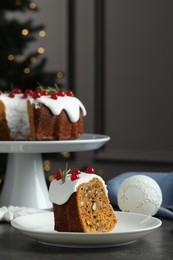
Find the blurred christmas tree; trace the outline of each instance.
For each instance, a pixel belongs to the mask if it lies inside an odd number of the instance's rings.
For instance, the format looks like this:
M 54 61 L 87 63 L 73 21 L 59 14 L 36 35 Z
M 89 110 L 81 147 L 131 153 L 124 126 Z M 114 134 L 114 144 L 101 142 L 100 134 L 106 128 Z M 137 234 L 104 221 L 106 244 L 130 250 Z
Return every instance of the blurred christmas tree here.
M 8 19 L 7 14 L 9 12 L 37 12 L 38 8 L 34 2 L 30 0 L 0 0 L 0 90 L 9 90 L 13 88 L 17 87 L 23 90 L 29 88 L 34 89 L 39 83 L 43 85 L 51 85 L 58 82 L 57 81 L 56 73 L 45 72 L 46 57 L 42 57 L 41 55 L 44 51 L 44 48 L 40 48 L 32 53 L 26 54 L 25 51 L 30 43 L 37 40 L 37 34 L 41 37 L 45 36 L 44 25 L 34 26 L 32 19 L 22 22 L 15 18 L 11 19 Z

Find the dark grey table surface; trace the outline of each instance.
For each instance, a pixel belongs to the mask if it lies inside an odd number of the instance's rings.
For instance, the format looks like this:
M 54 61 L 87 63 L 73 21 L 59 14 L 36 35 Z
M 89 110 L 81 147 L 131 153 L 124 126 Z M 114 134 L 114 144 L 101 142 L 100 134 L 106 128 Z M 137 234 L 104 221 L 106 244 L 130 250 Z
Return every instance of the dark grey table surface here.
M 10 224 L 6 223 L 0 223 L 0 259 L 3 260 L 23 260 L 27 259 L 40 260 L 51 260 L 56 259 L 63 260 L 80 259 L 84 260 L 117 259 L 141 259 L 139 260 L 148 259 L 173 259 L 173 221 L 164 219 L 162 222 L 162 226 L 155 230 L 151 233 L 140 239 L 134 243 L 129 245 L 117 247 L 107 248 L 86 249 L 66 248 L 51 246 L 40 244 L 29 238 L 13 228 Z

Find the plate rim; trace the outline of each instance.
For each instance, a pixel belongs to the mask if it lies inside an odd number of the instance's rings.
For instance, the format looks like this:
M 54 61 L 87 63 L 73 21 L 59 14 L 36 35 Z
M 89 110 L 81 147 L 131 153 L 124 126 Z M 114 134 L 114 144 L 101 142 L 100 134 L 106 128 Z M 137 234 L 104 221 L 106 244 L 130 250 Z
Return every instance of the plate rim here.
M 149 220 L 153 220 L 157 222 L 158 223 L 153 226 L 136 230 L 126 231 L 116 232 L 116 226 L 115 229 L 115 233 L 114 231 L 108 232 L 100 232 L 102 233 L 91 232 L 87 233 L 83 232 L 62 232 L 56 231 L 54 230 L 45 232 L 40 230 L 38 231 L 31 230 L 30 228 L 24 228 L 15 222 L 23 218 L 28 217 L 33 217 L 34 215 L 38 215 L 42 214 L 46 215 L 53 215 L 53 212 L 46 212 L 29 214 L 17 217 L 11 221 L 11 225 L 18 230 L 21 231 L 39 234 L 44 234 L 56 236 L 57 235 L 62 235 L 75 236 L 73 235 L 80 236 L 87 236 L 94 235 L 96 236 L 113 235 L 117 234 L 115 235 L 122 234 L 120 235 L 126 234 L 137 233 L 142 232 L 151 231 L 161 226 L 162 225 L 162 221 L 161 220 L 157 218 L 152 216 L 148 216 L 140 213 L 127 212 L 119 211 L 114 211 L 118 218 L 121 214 L 122 215 L 126 214 L 144 217 Z
M 51 232 L 44 231 L 40 232 L 40 229 L 36 230 L 36 231 L 29 228 L 29 230 L 21 227 L 21 226 L 15 224 L 16 219 L 24 217 L 28 217 L 28 215 L 24 215 L 26 216 L 21 216 L 11 221 L 12 226 L 24 235 L 28 237 L 36 242 L 44 245 L 61 247 L 68 248 L 106 248 L 122 246 L 128 245 L 133 243 L 155 230 L 157 228 L 162 224 L 161 220 L 155 218 L 151 216 L 150 219 L 154 219 L 157 223 L 154 227 L 141 230 L 137 231 L 125 232 L 116 232 L 116 226 L 114 232 L 93 233 L 75 232 L 57 232 L 52 228 Z M 117 215 L 127 213 L 119 211 L 115 211 Z M 148 216 L 141 214 L 137 213 L 138 215 L 142 215 L 143 220 Z M 48 220 L 47 224 L 50 229 L 50 224 Z M 48 214 L 53 214 L 53 212 L 45 212 Z M 36 215 L 45 214 L 45 213 L 37 213 Z M 34 214 L 30 214 L 29 217 L 33 215 Z M 44 228 L 47 226 L 43 224 Z

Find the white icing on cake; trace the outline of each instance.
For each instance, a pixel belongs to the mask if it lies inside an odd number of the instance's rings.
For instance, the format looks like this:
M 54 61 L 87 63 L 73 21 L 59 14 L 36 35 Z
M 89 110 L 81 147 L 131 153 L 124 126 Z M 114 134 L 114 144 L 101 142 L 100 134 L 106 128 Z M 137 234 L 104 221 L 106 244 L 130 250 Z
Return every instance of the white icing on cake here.
M 29 120 L 28 118 L 27 107 L 26 99 L 22 98 L 23 94 L 15 94 L 15 98 L 11 98 L 7 95 L 9 94 L 1 94 L 0 96 L 0 100 L 2 101 L 5 106 L 6 119 L 10 130 L 11 138 L 15 140 L 19 140 L 28 139 L 30 135 Z
M 58 98 L 56 100 L 51 98 L 50 96 L 42 96 L 39 98 L 35 99 L 31 98 L 29 99 L 32 104 L 35 104 L 35 108 L 39 108 L 39 105 L 42 104 L 48 107 L 54 115 L 58 115 L 63 111 L 61 110 L 65 110 L 71 122 L 77 122 L 80 116 L 80 108 L 82 111 L 84 117 L 86 114 L 86 110 L 85 108 L 79 99 L 75 97 L 63 96 L 65 97 L 58 96 Z
M 62 183 L 62 180 L 58 180 L 54 179 L 51 183 L 49 189 L 49 200 L 53 203 L 60 205 L 66 203 L 72 194 L 77 191 L 77 187 L 78 188 L 80 184 L 89 182 L 90 181 L 95 178 L 99 179 L 102 183 L 105 188 L 106 195 L 107 193 L 107 189 L 104 180 L 99 176 L 95 174 L 89 174 L 82 172 L 79 175 L 79 179 L 72 181 L 70 178 L 71 174 L 68 175 L 64 183 Z

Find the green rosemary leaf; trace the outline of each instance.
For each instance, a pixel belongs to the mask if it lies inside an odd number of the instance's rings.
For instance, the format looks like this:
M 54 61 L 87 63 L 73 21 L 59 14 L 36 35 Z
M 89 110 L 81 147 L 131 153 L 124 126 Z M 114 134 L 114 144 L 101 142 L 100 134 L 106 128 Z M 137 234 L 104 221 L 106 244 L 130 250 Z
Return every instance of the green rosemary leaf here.
M 72 169 L 68 169 L 68 163 L 67 163 L 65 168 L 66 169 L 62 171 L 59 167 L 59 170 L 61 175 L 62 183 L 64 183 L 66 179 L 67 176 L 71 170 Z
M 38 87 L 36 88 L 37 90 L 46 91 L 50 94 L 54 93 L 55 92 L 60 89 L 57 84 L 55 84 L 52 86 L 44 86 L 40 83 L 38 83 Z

